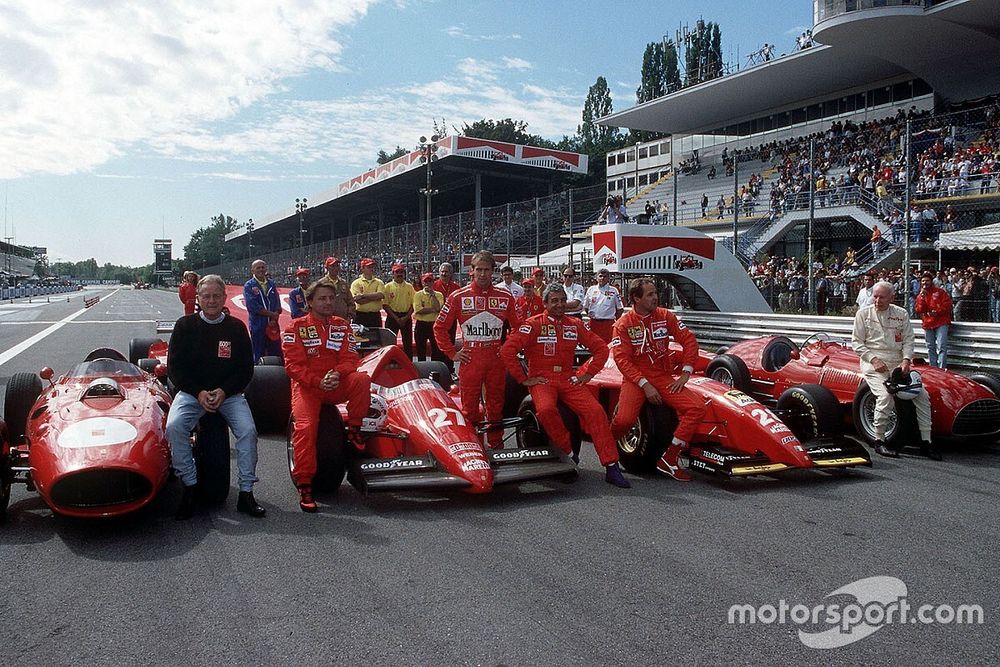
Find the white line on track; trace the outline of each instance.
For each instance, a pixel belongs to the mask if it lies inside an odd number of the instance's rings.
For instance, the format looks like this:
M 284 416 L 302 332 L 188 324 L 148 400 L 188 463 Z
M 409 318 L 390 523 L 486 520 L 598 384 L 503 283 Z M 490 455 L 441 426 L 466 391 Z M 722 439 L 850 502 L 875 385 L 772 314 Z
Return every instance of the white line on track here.
M 0 321 L 0 326 L 25 325 L 49 325 L 61 323 L 76 325 L 89 325 L 98 324 L 102 325 L 117 324 L 134 324 L 155 323 L 159 320 L 151 319 L 140 319 L 138 320 L 96 320 L 74 321 L 28 320 L 6 321 Z
M 40 332 L 11 348 L 2 354 L 0 354 L 0 367 L 32 346 L 50 335 L 86 312 L 88 311 L 86 307 L 71 314 Z M 108 295 L 108 297 L 113 296 L 119 290 L 115 290 Z

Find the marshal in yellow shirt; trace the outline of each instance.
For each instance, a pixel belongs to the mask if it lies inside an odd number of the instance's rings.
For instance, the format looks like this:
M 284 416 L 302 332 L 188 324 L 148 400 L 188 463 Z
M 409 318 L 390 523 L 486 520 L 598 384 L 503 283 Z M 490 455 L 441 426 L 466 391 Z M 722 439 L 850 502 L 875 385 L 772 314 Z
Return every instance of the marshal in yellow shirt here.
M 433 305 L 431 295 L 426 290 L 422 289 L 415 292 L 413 303 L 414 313 Z M 439 312 L 433 312 L 422 315 L 413 315 L 417 321 L 432 322 L 437 318 Z M 444 303 L 444 297 L 442 292 L 438 291 L 433 292 L 437 299 L 437 306 L 440 310 Z
M 380 292 L 384 293 L 385 285 L 383 281 L 377 278 L 367 280 L 362 276 L 353 281 L 351 285 L 351 291 L 352 295 L 357 296 L 364 294 L 372 294 Z M 356 306 L 356 312 L 379 312 L 382 308 L 382 301 L 370 301 Z
M 382 303 L 393 311 L 399 313 L 404 313 L 410 310 L 414 302 L 414 286 L 405 280 L 401 283 L 391 281 L 386 284 L 383 291 L 385 295 L 385 299 Z

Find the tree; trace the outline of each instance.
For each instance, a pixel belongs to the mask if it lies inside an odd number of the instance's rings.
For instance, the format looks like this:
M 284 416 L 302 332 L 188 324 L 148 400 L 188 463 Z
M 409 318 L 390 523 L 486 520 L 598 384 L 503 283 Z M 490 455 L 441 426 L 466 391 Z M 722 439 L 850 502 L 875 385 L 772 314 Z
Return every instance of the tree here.
M 528 125 L 526 121 L 507 119 L 497 121 L 486 119 L 476 121 L 472 124 L 464 124 L 460 132 L 464 136 L 496 141 L 549 148 L 554 148 L 555 144 L 537 135 L 530 134 L 527 130 Z
M 713 22 L 705 22 L 700 19 L 696 22 L 696 28 L 690 35 L 690 41 L 685 56 L 686 75 L 685 80 L 685 85 L 690 86 L 719 77 L 722 73 L 722 59 L 721 32 L 718 25 Z
M 388 153 L 384 150 L 380 150 L 378 151 L 376 160 L 377 164 L 385 164 L 405 155 L 410 151 L 397 145 L 394 151 Z
M 677 53 L 675 45 L 671 42 L 650 42 L 644 52 L 641 73 L 641 82 L 636 91 L 636 101 L 640 104 L 663 96 L 680 88 L 680 75 L 677 64 Z M 660 133 L 645 131 L 632 131 L 631 136 L 634 141 L 649 141 L 665 136 Z
M 606 175 L 606 156 L 608 152 L 624 146 L 625 137 L 616 128 L 597 124 L 598 120 L 612 113 L 614 107 L 606 79 L 600 75 L 588 91 L 582 113 L 582 124 L 578 127 L 579 143 L 579 151 L 589 155 L 589 175 L 593 182 L 604 182 Z
M 223 260 L 224 239 L 225 235 L 239 227 L 239 223 L 234 218 L 220 214 L 211 218 L 213 224 L 195 231 L 192 235 L 189 243 L 184 246 L 185 264 L 189 269 L 199 269 L 220 264 Z M 234 256 L 227 259 L 235 259 Z

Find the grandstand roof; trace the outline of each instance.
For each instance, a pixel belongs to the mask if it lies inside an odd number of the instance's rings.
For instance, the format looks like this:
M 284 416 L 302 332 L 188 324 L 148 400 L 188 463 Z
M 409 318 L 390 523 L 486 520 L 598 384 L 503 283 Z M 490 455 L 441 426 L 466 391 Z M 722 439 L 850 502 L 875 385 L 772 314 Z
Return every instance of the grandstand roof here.
M 743 71 L 699 84 L 605 117 L 599 124 L 673 134 L 695 134 L 774 113 L 814 100 L 832 97 L 836 94 L 905 75 L 922 79 L 947 100 L 957 101 L 989 95 L 1000 91 L 1000 4 L 995 0 L 954 0 L 926 9 L 918 5 L 880 8 L 846 12 L 820 21 L 814 28 L 814 39 L 824 44 L 800 51 Z
M 480 178 L 484 196 L 490 199 L 489 192 L 501 191 L 516 197 L 518 182 L 531 185 L 536 192 L 564 173 L 588 173 L 588 155 L 461 136 L 448 136 L 436 142 L 438 158 L 433 167 L 432 188 L 437 191 L 433 215 L 447 211 L 443 206 L 449 193 L 464 190 L 464 201 L 473 198 L 476 176 Z M 418 193 L 426 184 L 426 171 L 421 151 L 413 151 L 388 163 L 380 165 L 341 183 L 336 187 L 309 198 L 306 219 L 306 228 L 321 222 L 326 224 L 383 209 L 411 209 L 422 200 Z M 255 222 L 255 235 L 290 226 L 297 228 L 297 213 L 293 207 L 264 216 Z M 248 230 L 240 229 L 227 235 L 226 241 L 242 236 Z M 483 206 L 512 200 L 508 196 L 501 202 L 482 201 Z M 504 187 L 489 187 L 503 181 Z

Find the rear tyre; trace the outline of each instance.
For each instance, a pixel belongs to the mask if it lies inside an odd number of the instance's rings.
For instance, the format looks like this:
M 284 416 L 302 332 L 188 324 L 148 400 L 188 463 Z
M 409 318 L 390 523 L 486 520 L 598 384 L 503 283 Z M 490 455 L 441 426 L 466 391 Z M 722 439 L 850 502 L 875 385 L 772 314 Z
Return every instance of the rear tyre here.
M 272 355 L 265 355 L 260 358 L 257 365 L 262 366 L 283 366 L 283 360 L 280 356 Z
M 219 413 L 206 413 L 199 421 L 195 431 L 195 446 L 194 451 L 198 474 L 199 487 L 202 498 L 207 504 L 221 504 L 228 496 L 230 484 L 230 454 L 228 425 Z
M 0 522 L 4 521 L 6 517 L 6 512 L 9 505 L 13 475 L 10 456 L 11 452 L 11 444 L 8 436 L 8 432 L 5 423 L 0 420 Z
M 451 389 L 452 383 L 451 373 L 445 363 L 438 361 L 418 361 L 413 364 L 419 376 L 422 378 L 434 379 L 446 393 Z M 434 378 L 431 377 L 434 373 Z
M 628 472 L 635 474 L 651 473 L 655 468 L 657 461 L 661 458 L 677 425 L 676 413 L 667 406 L 656 406 L 647 403 L 640 412 L 637 420 L 621 439 L 616 443 L 621 464 Z
M 558 448 L 545 433 L 538 420 L 532 398 L 529 394 L 523 398 L 517 411 L 517 416 L 525 420 L 525 424 L 518 429 L 516 438 L 519 449 L 527 449 L 542 448 L 550 446 Z M 574 454 L 579 455 L 582 440 L 580 422 L 576 415 L 566 406 L 560 402 L 557 406 L 561 417 L 569 433 L 572 450 Z
M 989 373 L 979 372 L 970 375 L 970 379 L 984 386 L 992 392 L 996 397 L 1000 398 L 1000 376 Z
M 728 354 L 722 354 L 710 361 L 705 372 L 706 376 L 741 391 L 746 392 L 750 391 L 750 374 L 746 364 L 741 358 Z
M 287 425 L 291 412 L 291 384 L 284 366 L 264 365 L 254 366 L 252 379 L 245 389 L 244 394 L 253 415 L 256 427 L 259 433 L 270 433 L 281 432 Z
M 778 411 L 787 411 L 787 415 L 782 413 L 782 419 L 796 437 L 803 442 L 825 435 L 837 435 L 842 429 L 841 407 L 835 395 L 828 388 L 815 384 L 807 384 L 790 388 L 781 394 L 776 405 Z
M 916 431 L 916 421 L 913 406 L 907 401 L 895 401 L 895 414 L 889 418 L 884 439 L 885 444 L 891 449 L 899 450 Z M 870 444 L 876 443 L 874 420 L 876 398 L 864 381 L 856 393 L 852 408 L 852 414 L 855 428 L 858 434 Z
M 140 360 L 148 358 L 149 349 L 155 343 L 160 342 L 160 338 L 134 338 L 129 341 L 128 358 L 129 362 L 136 365 L 140 365 Z
M 35 403 L 42 391 L 42 382 L 38 375 L 31 373 L 15 373 L 7 384 L 4 405 L 4 414 L 11 445 L 20 443 L 27 431 L 28 418 Z
M 156 367 L 159 363 L 157 359 L 147 358 L 139 358 L 137 366 L 142 370 L 148 373 L 154 373 Z
M 317 461 L 317 470 L 312 482 L 313 492 L 328 493 L 336 493 L 345 478 L 349 456 L 345 435 L 345 428 L 336 405 L 323 405 L 320 413 L 316 445 Z M 294 467 L 294 450 L 292 444 L 292 436 L 294 425 L 294 416 L 289 418 L 286 439 L 287 457 L 290 476 Z M 296 481 L 292 476 L 293 485 Z
M 518 411 L 522 401 L 528 394 L 527 388 L 516 381 L 510 374 L 505 372 L 504 404 L 502 413 L 504 417 L 514 416 L 518 414 Z

